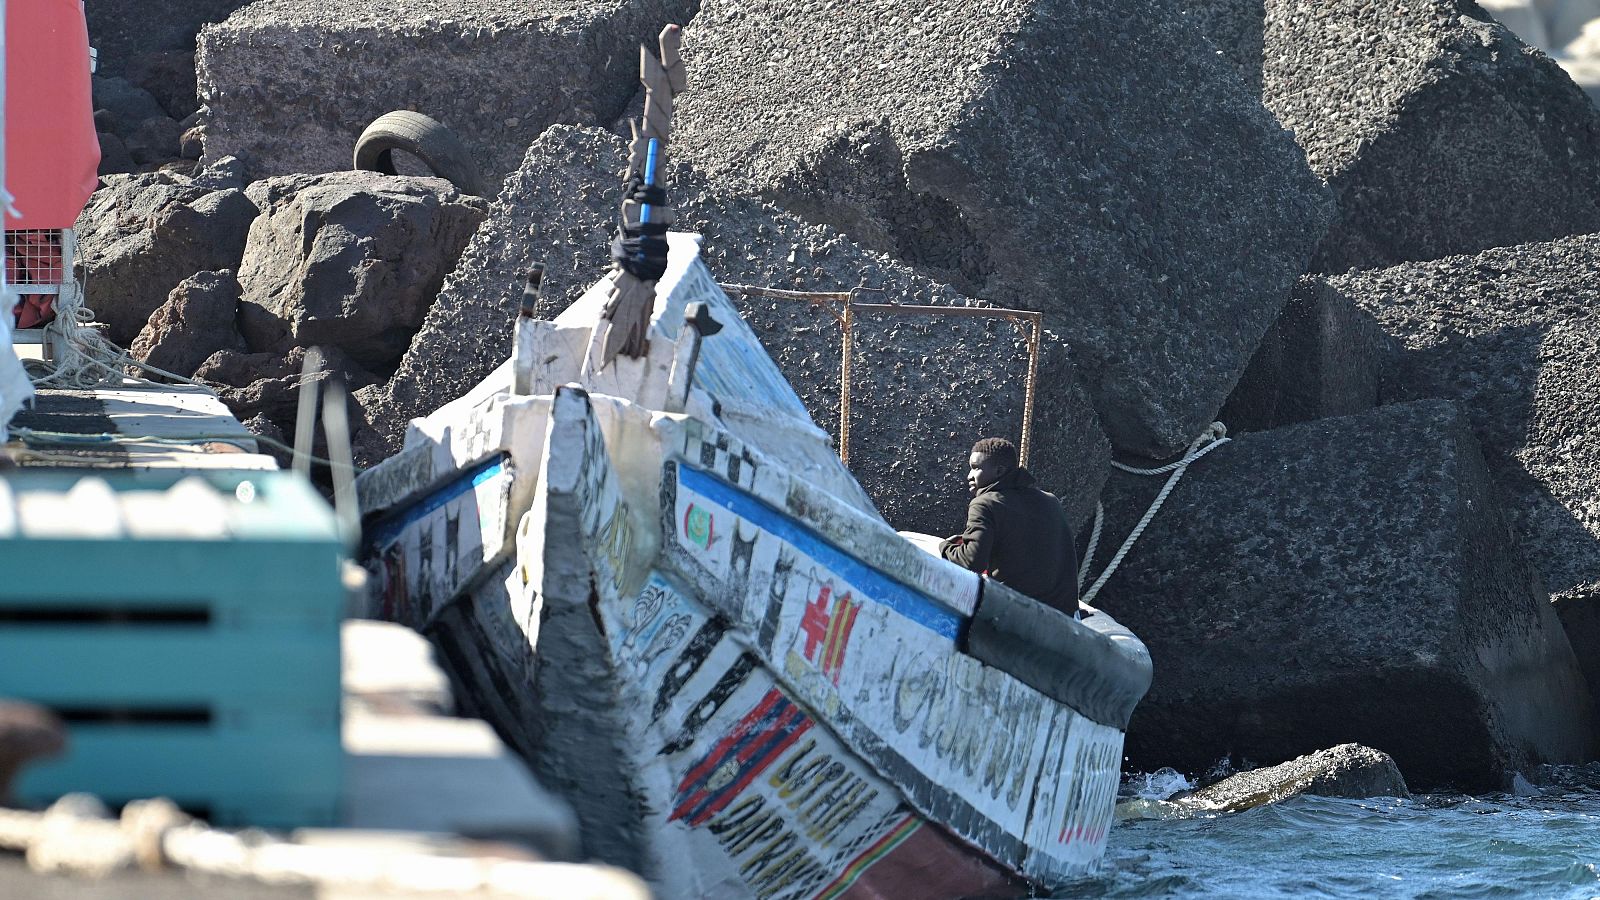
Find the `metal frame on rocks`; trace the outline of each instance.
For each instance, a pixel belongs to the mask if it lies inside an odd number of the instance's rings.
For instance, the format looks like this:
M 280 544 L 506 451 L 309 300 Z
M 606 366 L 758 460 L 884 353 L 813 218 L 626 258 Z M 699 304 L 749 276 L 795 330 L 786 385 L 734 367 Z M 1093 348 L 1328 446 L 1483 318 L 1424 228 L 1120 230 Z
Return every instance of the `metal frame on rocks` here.
M 998 307 L 966 307 L 857 302 L 860 293 L 875 292 L 881 289 L 858 288 L 845 292 L 811 292 L 728 284 L 720 284 L 721 289 L 732 298 L 749 297 L 804 301 L 827 310 L 840 324 L 842 335 L 841 345 L 839 454 L 842 461 L 849 464 L 851 393 L 851 362 L 853 351 L 853 328 L 856 312 L 886 315 L 924 315 L 975 318 L 1001 318 L 1027 326 L 1028 363 L 1019 454 L 1021 465 L 1027 465 L 1029 460 L 1043 315 L 1037 311 Z M 842 305 L 842 313 L 834 309 L 830 304 Z

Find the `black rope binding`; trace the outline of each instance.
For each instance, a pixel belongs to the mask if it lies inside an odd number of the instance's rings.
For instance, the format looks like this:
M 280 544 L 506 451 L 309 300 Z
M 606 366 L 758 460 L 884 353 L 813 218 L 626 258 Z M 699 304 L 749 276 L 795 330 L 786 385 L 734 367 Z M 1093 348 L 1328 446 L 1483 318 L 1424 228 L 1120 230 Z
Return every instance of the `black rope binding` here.
M 667 225 L 663 223 L 630 222 L 625 219 L 619 223 L 611 244 L 611 255 L 614 262 L 625 271 L 643 281 L 652 282 L 659 280 L 666 270 L 668 256 Z M 625 187 L 624 200 L 633 200 L 649 206 L 653 210 L 665 211 L 667 200 L 666 190 L 658 186 L 646 187 L 641 176 L 635 174 Z

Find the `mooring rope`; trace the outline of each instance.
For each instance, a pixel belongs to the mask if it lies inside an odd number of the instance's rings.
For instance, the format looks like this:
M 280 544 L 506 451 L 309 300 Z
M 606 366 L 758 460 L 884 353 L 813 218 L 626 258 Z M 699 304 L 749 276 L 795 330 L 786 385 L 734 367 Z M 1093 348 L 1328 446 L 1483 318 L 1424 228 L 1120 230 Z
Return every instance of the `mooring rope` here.
M 1121 471 L 1137 475 L 1154 476 L 1171 473 L 1149 507 L 1093 584 L 1080 595 L 1080 603 L 1089 604 L 1116 570 L 1173 491 L 1191 464 L 1231 440 L 1222 422 L 1212 422 L 1189 446 L 1181 458 L 1171 463 L 1152 468 L 1137 468 L 1113 461 L 1112 465 Z M 1104 508 L 1102 503 L 1097 502 L 1091 534 L 1077 577 L 1080 590 L 1086 580 L 1103 530 Z

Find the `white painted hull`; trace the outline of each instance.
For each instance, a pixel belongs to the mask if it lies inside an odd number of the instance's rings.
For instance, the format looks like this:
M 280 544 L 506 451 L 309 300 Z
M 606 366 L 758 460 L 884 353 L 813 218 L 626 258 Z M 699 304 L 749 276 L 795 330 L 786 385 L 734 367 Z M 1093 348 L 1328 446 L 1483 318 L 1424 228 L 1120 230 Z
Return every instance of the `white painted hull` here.
M 1100 634 L 1053 612 L 1050 625 L 1090 652 L 1062 664 L 1076 673 L 1055 699 L 966 651 L 982 597 L 1009 593 L 918 549 L 883 522 L 698 260 L 691 237 L 673 236 L 673 264 L 660 284 L 648 357 L 586 372 L 599 295 L 587 296 L 554 323 L 530 323 L 518 337 L 527 395 L 511 394 L 511 364 L 460 401 L 413 425 L 406 451 L 361 478 L 364 507 L 373 511 L 367 554 L 383 615 L 430 632 L 484 713 L 578 809 L 589 853 L 642 871 L 668 897 L 954 897 L 1007 893 L 1088 871 L 1101 858 L 1112 817 L 1126 713 L 1148 682 L 1148 660 L 1137 640 L 1100 615 Z M 705 302 L 724 329 L 703 339 L 681 323 L 690 302 Z

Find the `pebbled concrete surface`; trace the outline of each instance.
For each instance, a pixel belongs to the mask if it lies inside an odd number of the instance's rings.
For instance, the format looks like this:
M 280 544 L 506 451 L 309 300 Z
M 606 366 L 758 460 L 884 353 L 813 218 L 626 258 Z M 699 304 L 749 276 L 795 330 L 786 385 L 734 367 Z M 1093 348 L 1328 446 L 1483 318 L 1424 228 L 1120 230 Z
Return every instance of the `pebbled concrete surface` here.
M 1033 0 L 996 6 L 937 0 L 911 9 L 893 0 L 870 0 L 844 5 L 816 0 L 706 0 L 684 39 L 691 88 L 678 110 L 675 150 L 721 191 L 762 197 L 808 221 L 834 226 L 864 247 L 886 253 L 973 297 L 1045 311 L 1070 345 L 1108 435 L 1118 447 L 1154 457 L 1181 449 L 1212 419 L 1324 233 L 1332 207 L 1292 141 L 1215 49 L 1168 0 Z
M 1540 762 L 1579 762 L 1591 757 L 1593 736 L 1589 696 L 1569 642 L 1509 527 L 1465 412 L 1450 401 L 1430 400 L 1385 406 L 1369 412 L 1246 435 L 1196 462 L 1096 601 L 1142 638 L 1156 661 L 1154 685 L 1130 723 L 1126 752 L 1132 770 L 1168 765 L 1198 773 L 1225 757 L 1255 761 L 1282 760 L 1348 740 L 1384 748 L 1417 789 L 1502 790 L 1512 772 Z M 1106 485 L 1107 534 L 1120 543 L 1163 480 L 1117 474 Z M 1111 553 L 1100 552 L 1095 572 Z
M 395 451 L 405 423 L 459 396 L 509 356 L 513 316 L 527 265 L 541 259 L 547 266 L 542 314 L 553 317 L 608 269 L 606 245 L 614 214 L 625 145 L 606 131 L 557 126 L 539 138 L 496 200 L 390 383 L 359 394 L 373 428 L 360 441 L 371 459 Z M 904 529 L 954 534 L 965 521 L 965 458 L 974 440 L 991 432 L 1016 437 L 1020 430 L 1026 351 L 1021 329 L 1001 321 L 903 317 L 864 319 L 858 329 L 854 367 L 852 463 L 856 474 L 890 522 Z M 880 301 L 958 305 L 972 301 L 880 255 L 863 250 L 831 228 L 807 224 L 758 201 L 728 197 L 708 188 L 693 172 L 680 166 L 670 182 L 678 228 L 702 233 L 707 265 L 722 282 L 827 292 L 862 285 L 885 288 L 868 296 Z M 1048 336 L 1036 409 L 1034 472 L 1062 499 L 1076 522 L 1092 513 L 1110 450 L 1073 369 L 1073 359 L 1060 338 Z M 833 317 L 794 301 L 752 299 L 741 308 L 820 425 L 837 435 L 840 340 Z
M 1316 254 L 1315 271 L 1336 272 L 1440 257 L 1600 230 L 1600 112 L 1552 59 L 1526 45 L 1471 0 L 1318 0 L 1206 0 L 1205 6 L 1226 13 L 1196 18 L 1229 57 L 1249 69 L 1249 57 L 1259 49 L 1264 104 L 1296 135 L 1314 172 L 1327 180 L 1337 194 L 1341 216 Z M 1263 14 L 1263 37 L 1259 41 L 1238 23 Z
M 258 0 L 200 34 L 197 62 L 200 97 L 210 110 L 205 120 L 207 155 L 234 154 L 249 161 L 253 177 L 349 169 L 356 138 L 374 118 L 399 108 L 420 111 L 446 124 L 460 137 L 491 184 L 515 168 L 529 144 L 553 122 L 610 125 L 637 88 L 639 43 L 651 43 L 665 23 L 686 21 L 695 7 L 692 0 L 551 0 L 510 4 L 494 0 L 406 0 L 378 5 L 354 0 Z

